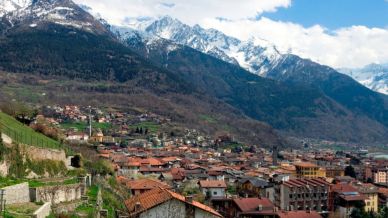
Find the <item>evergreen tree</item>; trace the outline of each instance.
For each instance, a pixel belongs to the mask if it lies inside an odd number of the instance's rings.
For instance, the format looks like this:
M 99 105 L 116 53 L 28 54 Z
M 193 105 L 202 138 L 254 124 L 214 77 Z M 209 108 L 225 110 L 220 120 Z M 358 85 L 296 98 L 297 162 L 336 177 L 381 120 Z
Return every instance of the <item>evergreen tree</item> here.
M 345 176 L 349 176 L 353 178 L 356 178 L 356 173 L 354 169 L 351 165 L 350 165 L 346 167 L 345 170 Z

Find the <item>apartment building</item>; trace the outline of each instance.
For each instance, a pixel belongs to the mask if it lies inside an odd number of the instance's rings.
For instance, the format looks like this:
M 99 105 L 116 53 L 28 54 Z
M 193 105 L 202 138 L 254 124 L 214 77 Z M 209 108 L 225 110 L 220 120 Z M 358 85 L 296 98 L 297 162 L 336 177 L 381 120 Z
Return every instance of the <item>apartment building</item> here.
M 275 185 L 275 205 L 281 209 L 286 211 L 301 210 L 311 210 L 320 212 L 328 210 L 328 195 L 330 184 L 324 180 L 319 178 L 314 178 L 312 179 L 292 179 L 288 181 Z

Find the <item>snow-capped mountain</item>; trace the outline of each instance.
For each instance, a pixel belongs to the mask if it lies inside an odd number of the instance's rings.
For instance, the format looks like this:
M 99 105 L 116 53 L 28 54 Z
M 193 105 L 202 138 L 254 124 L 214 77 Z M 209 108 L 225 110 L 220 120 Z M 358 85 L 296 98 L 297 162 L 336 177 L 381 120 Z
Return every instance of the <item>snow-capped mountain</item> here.
M 362 68 L 350 69 L 339 69 L 339 71 L 350 76 L 365 86 L 375 91 L 388 95 L 388 64 L 383 65 L 375 64 L 371 64 Z
M 212 29 L 205 29 L 198 25 L 190 26 L 168 16 L 165 16 L 157 19 L 145 17 L 129 19 L 127 23 L 128 28 L 113 28 L 113 30 L 121 39 L 127 43 L 133 40 L 139 40 L 143 39 L 148 44 L 155 44 L 156 37 L 170 40 L 175 43 L 187 46 L 232 64 L 238 65 L 252 73 L 262 76 L 280 80 L 286 80 L 290 77 L 298 77 L 302 80 L 308 80 L 307 77 L 312 78 L 316 76 L 314 70 L 298 70 L 299 76 L 291 69 L 303 69 L 311 65 L 309 60 L 304 60 L 294 55 L 280 53 L 276 47 L 268 41 L 258 38 L 253 38 L 247 41 L 243 41 L 226 35 L 218 30 Z M 361 69 L 341 69 L 340 72 L 351 76 L 356 80 L 365 86 L 373 90 L 381 93 L 388 94 L 388 86 L 387 77 L 388 67 L 371 65 Z M 322 66 L 326 72 L 334 72 L 334 69 Z
M 15 11 L 20 10 L 27 7 L 32 4 L 32 0 L 2 0 L 0 3 L 0 17 L 8 13 Z
M 42 26 L 48 23 L 52 23 L 60 25 L 68 26 L 89 31 L 105 32 L 104 31 L 103 25 L 82 9 L 76 4 L 70 0 L 5 0 L 0 3 L 0 17 L 4 17 L 2 23 L 6 23 L 8 27 L 21 26 L 28 26 L 31 28 Z
M 264 40 L 253 38 L 251 40 L 244 42 L 238 39 L 226 35 L 218 30 L 212 29 L 204 29 L 198 25 L 192 26 L 187 25 L 174 18 L 168 16 L 164 16 L 159 19 L 145 18 L 135 18 L 128 21 L 127 25 L 131 28 L 138 31 L 170 40 L 178 44 L 185 45 L 210 55 L 227 62 L 238 65 L 255 74 L 263 75 L 276 66 L 284 56 L 274 46 Z M 128 35 L 123 34 L 124 40 L 128 40 Z

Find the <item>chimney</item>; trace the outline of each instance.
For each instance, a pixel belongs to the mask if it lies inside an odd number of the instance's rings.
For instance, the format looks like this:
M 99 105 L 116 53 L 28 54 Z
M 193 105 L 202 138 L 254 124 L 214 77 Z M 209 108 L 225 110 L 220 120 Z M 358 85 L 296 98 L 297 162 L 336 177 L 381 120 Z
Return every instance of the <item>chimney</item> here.
M 260 204 L 258 207 L 258 210 L 261 211 L 263 210 L 263 205 Z
M 193 196 L 189 195 L 190 196 L 186 196 L 185 200 L 190 203 L 194 202 L 193 201 Z
M 140 202 L 136 202 L 135 207 L 135 212 L 139 211 L 141 208 L 141 203 Z
M 278 207 L 274 207 L 273 210 L 273 212 L 278 212 Z

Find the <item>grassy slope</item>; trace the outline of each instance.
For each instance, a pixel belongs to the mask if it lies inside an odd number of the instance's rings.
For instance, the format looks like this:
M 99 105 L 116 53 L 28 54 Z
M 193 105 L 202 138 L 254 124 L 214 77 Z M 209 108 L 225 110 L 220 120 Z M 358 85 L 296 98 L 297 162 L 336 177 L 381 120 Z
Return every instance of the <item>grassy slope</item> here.
M 12 117 L 4 113 L 0 112 L 0 128 L 2 132 L 6 134 L 15 141 L 21 143 L 33 146 L 58 149 L 61 147 L 59 142 L 56 141 L 39 133 L 36 132 L 28 126 L 24 125 Z
M 60 126 L 65 129 L 74 129 L 74 128 L 78 130 L 79 131 L 83 131 L 87 129 L 88 125 L 88 123 L 86 122 L 68 122 L 66 123 L 61 123 Z M 92 128 L 104 130 L 104 129 L 108 129 L 112 128 L 112 125 L 109 123 L 103 123 L 93 122 L 92 127 Z

